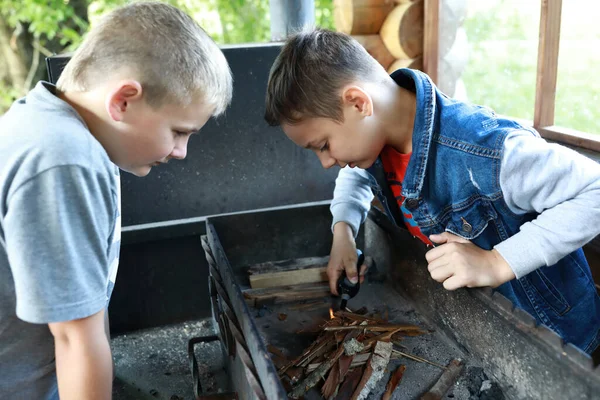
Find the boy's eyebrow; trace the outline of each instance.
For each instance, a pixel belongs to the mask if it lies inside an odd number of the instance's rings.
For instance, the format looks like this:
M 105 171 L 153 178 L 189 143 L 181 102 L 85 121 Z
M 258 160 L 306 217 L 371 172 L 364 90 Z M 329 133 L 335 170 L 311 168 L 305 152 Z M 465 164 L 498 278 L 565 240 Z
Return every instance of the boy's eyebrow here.
M 316 148 L 313 142 L 312 141 L 308 143 L 303 147 L 306 149 L 311 149 Z
M 201 128 L 187 127 L 176 127 L 172 129 L 174 129 L 181 132 L 185 132 L 193 134 L 199 132 Z

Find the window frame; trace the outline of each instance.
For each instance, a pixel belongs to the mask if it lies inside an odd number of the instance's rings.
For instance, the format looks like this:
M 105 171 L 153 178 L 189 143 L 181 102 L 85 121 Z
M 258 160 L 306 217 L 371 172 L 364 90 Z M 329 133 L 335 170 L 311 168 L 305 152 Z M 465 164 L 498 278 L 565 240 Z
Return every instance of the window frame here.
M 533 127 L 546 139 L 591 150 L 600 153 L 600 136 L 564 127 L 554 125 L 555 115 L 556 93 L 562 7 L 562 0 L 540 0 L 541 6 L 535 100 L 533 121 L 526 121 L 526 125 Z M 430 76 L 433 81 L 437 83 L 439 59 L 439 26 L 440 0 L 424 0 L 424 51 L 423 58 L 424 72 Z

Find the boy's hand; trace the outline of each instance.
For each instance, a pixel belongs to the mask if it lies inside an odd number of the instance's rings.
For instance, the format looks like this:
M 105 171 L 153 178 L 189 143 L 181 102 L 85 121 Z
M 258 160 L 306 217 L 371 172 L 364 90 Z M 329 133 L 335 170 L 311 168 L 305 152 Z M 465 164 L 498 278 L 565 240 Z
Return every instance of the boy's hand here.
M 515 278 L 514 273 L 502 256 L 495 250 L 484 250 L 467 240 L 447 232 L 437 235 L 430 235 L 430 240 L 439 245 L 426 253 L 426 258 L 428 262 L 428 269 L 433 279 L 443 283 L 444 289 L 453 290 L 463 287 L 478 287 L 487 286 L 496 287 Z
M 351 228 L 346 222 L 337 222 L 334 227 L 334 231 L 333 242 L 329 261 L 327 269 L 327 274 L 329 278 L 331 293 L 335 295 L 339 295 L 337 291 L 337 282 L 344 269 L 349 280 L 354 283 L 360 279 L 361 284 L 364 280 L 364 275 L 366 271 L 366 265 L 362 265 L 360 269 L 360 277 L 358 276 L 356 267 L 357 259 L 356 246 L 353 233 Z

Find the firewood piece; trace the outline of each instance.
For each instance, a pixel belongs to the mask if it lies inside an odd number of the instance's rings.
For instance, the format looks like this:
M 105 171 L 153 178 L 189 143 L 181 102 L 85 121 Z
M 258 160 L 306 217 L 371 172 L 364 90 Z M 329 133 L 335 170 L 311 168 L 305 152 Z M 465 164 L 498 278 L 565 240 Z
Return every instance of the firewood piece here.
M 341 356 L 338 363 L 339 375 L 339 379 L 342 383 L 348 371 L 352 366 L 354 360 L 356 356 L 348 356 L 344 355 L 342 356 Z
M 293 285 L 261 289 L 251 289 L 243 291 L 243 295 L 248 305 L 255 306 L 266 304 L 280 304 L 303 300 L 322 298 L 330 296 L 330 290 L 328 284 L 324 283 L 315 284 L 315 282 L 307 285 Z
M 336 346 L 337 342 L 334 336 L 329 340 L 324 342 L 299 362 L 297 365 L 301 367 L 305 367 L 313 360 L 329 351 Z
M 267 345 L 267 350 L 272 354 L 271 358 L 276 368 L 281 368 L 287 364 L 288 362 L 287 358 L 280 349 L 276 348 L 276 347 L 271 345 Z
M 353 38 L 358 41 L 373 58 L 380 63 L 382 67 L 387 70 L 390 66 L 395 60 L 395 58 L 389 51 L 381 38 L 377 33 L 372 35 L 353 35 Z
M 298 382 L 303 375 L 303 368 L 299 367 L 293 367 L 286 370 L 285 375 L 288 377 L 290 382 L 294 384 Z
M 340 347 L 332 357 L 328 360 L 324 362 L 303 381 L 297 384 L 289 394 L 288 392 L 288 396 L 294 399 L 297 399 L 302 396 L 322 379 L 341 355 L 343 352 L 343 347 Z
M 296 284 L 326 282 L 328 279 L 326 266 L 317 266 L 317 267 L 286 271 L 271 272 L 249 275 L 250 286 L 254 289 L 261 289 L 277 287 Z
M 392 55 L 397 59 L 411 59 L 419 56 L 423 54 L 424 27 L 424 2 L 421 0 L 402 4 L 397 6 L 389 13 L 381 27 L 380 35 L 385 45 Z
M 356 368 L 348 374 L 346 378 L 340 388 L 337 395 L 336 394 L 335 400 L 345 400 L 349 399 L 354 392 L 360 381 L 363 374 L 363 368 Z
M 406 366 L 401 364 L 392 375 L 386 386 L 386 390 L 382 397 L 382 400 L 390 400 L 392 395 L 394 391 L 400 383 L 402 379 Z
M 410 332 L 413 331 L 421 331 L 420 327 L 413 325 L 396 325 L 390 324 L 388 325 L 368 325 L 346 326 L 333 326 L 324 328 L 325 331 L 351 330 L 368 330 L 374 332 L 388 332 L 393 330 Z
M 325 382 L 322 387 L 321 392 L 324 398 L 328 399 L 333 396 L 337 389 L 339 385 L 340 380 L 339 369 L 339 359 L 331 369 L 327 378 Z
M 335 317 L 344 318 L 346 318 L 353 321 L 358 321 L 360 322 L 365 321 L 376 324 L 379 323 L 383 324 L 387 322 L 385 320 L 358 314 L 354 313 L 351 313 L 343 311 L 336 311 L 334 314 Z
M 392 0 L 334 0 L 334 21 L 336 30 L 348 34 L 374 34 L 378 33 L 387 15 L 392 11 L 394 4 Z
M 320 366 L 301 382 L 296 385 L 287 396 L 296 399 L 302 396 L 322 379 L 332 366 L 340 358 L 344 351 L 344 346 L 339 346 L 335 353 L 326 361 L 320 364 Z M 357 336 L 357 332 L 351 331 L 346 336 L 345 340 L 349 340 Z
M 444 396 L 447 391 L 452 387 L 458 378 L 463 369 L 464 365 L 460 359 L 453 359 L 448 365 L 446 370 L 442 374 L 438 380 L 429 391 L 422 396 L 420 400 L 441 400 Z
M 301 355 L 291 361 L 285 366 L 277 371 L 280 377 L 287 369 L 296 365 L 308 355 L 313 351 L 326 340 L 330 340 L 330 336 L 323 335 L 316 340 L 307 348 L 304 351 Z
M 366 399 L 368 395 L 375 387 L 384 374 L 386 368 L 389 362 L 392 351 L 392 343 L 378 341 L 375 346 L 372 355 L 361 380 L 352 397 L 353 400 L 362 400 Z
M 350 369 L 363 365 L 367 362 L 370 356 L 370 353 L 362 353 L 364 354 L 359 354 L 352 356 L 342 356 L 341 359 L 344 358 L 344 361 L 339 365 L 344 366 L 344 363 L 350 360 L 349 370 Z M 313 363 L 308 365 L 307 370 L 307 374 L 313 371 L 322 363 Z
M 364 349 L 364 345 L 360 342 L 353 338 L 343 344 L 345 352 L 345 354 L 349 356 L 354 355 L 363 351 Z
M 274 261 L 257 264 L 247 267 L 248 274 L 250 275 L 268 273 L 292 271 L 320 267 L 326 267 L 330 258 L 327 256 L 325 257 L 312 257 L 292 259 Z

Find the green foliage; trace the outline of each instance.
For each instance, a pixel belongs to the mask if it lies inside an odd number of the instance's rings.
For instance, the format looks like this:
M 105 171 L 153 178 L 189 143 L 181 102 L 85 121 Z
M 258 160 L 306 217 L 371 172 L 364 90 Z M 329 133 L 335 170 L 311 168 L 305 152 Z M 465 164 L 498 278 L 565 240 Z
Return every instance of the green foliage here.
M 470 46 L 469 62 L 462 76 L 470 102 L 489 106 L 501 114 L 529 120 L 533 120 L 536 84 L 539 19 L 539 2 L 521 2 L 517 8 L 512 1 L 500 0 L 486 0 L 486 2 L 470 3 L 470 14 L 464 23 Z M 555 117 L 555 125 L 562 126 L 586 132 L 600 134 L 600 108 L 595 106 L 600 98 L 600 81 L 588 78 L 600 62 L 600 53 L 594 51 L 600 44 L 600 29 L 592 16 L 586 18 L 584 9 L 575 7 L 567 2 L 563 6 Z
M 83 31 L 87 30 L 88 23 L 77 15 L 73 7 L 68 0 L 0 0 L 0 16 L 4 17 L 10 27 L 15 27 L 21 24 L 25 25 L 30 33 L 36 38 L 39 39 L 42 46 L 49 40 L 53 40 L 56 36 L 64 46 L 68 44 L 75 46 L 79 43 L 81 39 L 80 35 L 73 27 L 73 25 Z

